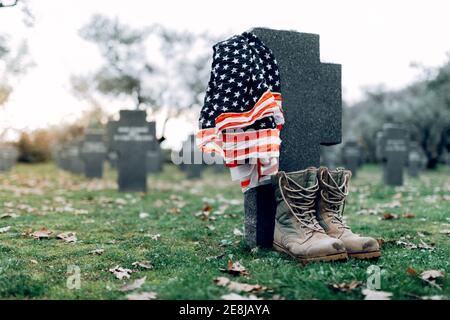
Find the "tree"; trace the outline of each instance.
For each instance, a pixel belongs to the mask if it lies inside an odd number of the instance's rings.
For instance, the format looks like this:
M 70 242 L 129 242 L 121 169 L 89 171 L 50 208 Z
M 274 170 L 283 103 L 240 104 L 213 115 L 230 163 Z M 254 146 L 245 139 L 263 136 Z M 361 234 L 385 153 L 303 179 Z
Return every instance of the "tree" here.
M 363 145 L 367 158 L 375 162 L 375 139 L 377 131 L 381 130 L 384 123 L 391 122 L 402 124 L 408 128 L 411 140 L 418 142 L 423 149 L 428 159 L 428 168 L 436 167 L 438 160 L 450 141 L 450 60 L 438 69 L 424 69 L 422 78 L 400 90 L 390 91 L 383 88 L 379 88 L 367 92 L 364 100 L 344 110 L 345 118 L 351 119 L 348 123 L 351 131 L 359 138 Z
M 29 57 L 28 47 L 26 42 L 23 40 L 15 50 L 11 49 L 8 39 L 5 35 L 0 34 L 0 107 L 4 105 L 8 100 L 11 93 L 12 93 L 13 87 L 11 83 L 13 79 L 15 79 L 26 72 L 33 64 Z
M 91 19 L 89 23 L 80 30 L 80 34 L 84 39 L 95 43 L 98 47 L 105 61 L 104 65 L 90 79 L 84 80 L 95 83 L 95 88 L 100 92 L 107 95 L 133 97 L 136 109 L 153 102 L 153 96 L 144 85 L 145 80 L 154 72 L 154 68 L 146 59 L 145 41 L 148 35 L 147 30 L 135 29 L 121 23 L 117 18 L 112 19 L 99 15 L 94 15 Z
M 116 18 L 110 18 L 100 15 L 94 15 L 89 23 L 80 30 L 80 36 L 84 39 L 96 44 L 105 62 L 97 71 L 90 75 L 72 76 L 72 86 L 77 96 L 88 101 L 93 105 L 97 105 L 101 99 L 97 94 L 118 98 L 131 98 L 136 108 L 146 108 L 153 112 L 163 112 L 166 117 L 165 124 L 170 118 L 178 116 L 188 110 L 202 105 L 210 70 L 211 46 L 217 39 L 206 33 L 196 34 L 186 31 L 173 30 L 157 24 L 141 28 L 133 28 L 121 22 Z

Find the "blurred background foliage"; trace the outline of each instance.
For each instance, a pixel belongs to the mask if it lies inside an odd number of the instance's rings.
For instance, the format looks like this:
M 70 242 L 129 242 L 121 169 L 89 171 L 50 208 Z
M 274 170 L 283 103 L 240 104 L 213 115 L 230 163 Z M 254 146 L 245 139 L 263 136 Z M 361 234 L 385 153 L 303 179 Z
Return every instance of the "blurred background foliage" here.
M 390 122 L 402 124 L 408 128 L 411 140 L 419 143 L 424 150 L 428 159 L 428 168 L 434 168 L 445 151 L 450 149 L 450 55 L 448 61 L 439 68 L 423 68 L 421 78 L 400 90 L 387 90 L 381 87 L 367 91 L 363 100 L 351 106 L 345 105 L 344 110 L 344 136 L 352 136 L 357 138 L 363 147 L 364 157 L 367 162 L 375 162 L 375 152 L 376 134 L 385 122 Z

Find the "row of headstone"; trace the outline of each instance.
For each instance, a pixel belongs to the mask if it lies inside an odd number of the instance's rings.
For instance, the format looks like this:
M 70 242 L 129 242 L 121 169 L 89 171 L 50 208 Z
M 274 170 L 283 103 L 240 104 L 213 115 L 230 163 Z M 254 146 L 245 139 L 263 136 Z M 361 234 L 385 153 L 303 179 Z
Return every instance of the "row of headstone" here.
M 5 172 L 10 170 L 15 164 L 17 160 L 19 154 L 17 149 L 13 146 L 9 145 L 0 145 L 0 172 Z

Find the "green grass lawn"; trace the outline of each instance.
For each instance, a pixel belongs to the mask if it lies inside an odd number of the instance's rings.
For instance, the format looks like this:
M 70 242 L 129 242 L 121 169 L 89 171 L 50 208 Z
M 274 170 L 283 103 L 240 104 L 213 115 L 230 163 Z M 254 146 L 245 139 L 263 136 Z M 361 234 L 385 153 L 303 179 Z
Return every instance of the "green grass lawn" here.
M 238 185 L 232 183 L 227 175 L 218 175 L 208 172 L 202 181 L 185 181 L 183 174 L 169 165 L 163 173 L 149 178 L 149 192 L 145 194 L 123 194 L 116 192 L 115 173 L 109 172 L 103 181 L 91 181 L 59 171 L 52 164 L 31 166 L 19 165 L 11 173 L 0 173 L 0 240 L 0 299 L 126 299 L 130 292 L 156 292 L 159 299 L 218 299 L 231 292 L 230 288 L 217 286 L 213 279 L 223 276 L 242 283 L 258 284 L 269 289 L 255 293 L 259 298 L 312 299 L 362 299 L 368 276 L 367 269 L 373 264 L 381 269 L 381 290 L 392 293 L 392 299 L 415 299 L 434 296 L 448 299 L 450 295 L 450 236 L 442 231 L 450 230 L 450 181 L 448 167 L 424 174 L 418 179 L 407 178 L 403 188 L 387 188 L 380 183 L 381 173 L 379 167 L 366 166 L 351 183 L 352 189 L 346 208 L 346 218 L 353 230 L 385 241 L 382 249 L 383 257 L 377 261 L 364 261 L 350 260 L 346 262 L 318 263 L 301 266 L 287 256 L 268 250 L 247 250 L 243 242 L 243 197 Z M 248 271 L 248 275 L 235 276 L 221 272 L 229 260 L 240 262 Z M 66 284 L 72 273 L 67 270 L 71 265 L 79 266 L 81 283 L 80 289 L 69 289 Z M 420 274 L 428 269 L 445 271 L 445 276 L 436 280 L 434 284 L 421 279 Z M 119 280 L 108 270 L 116 266 L 133 270 L 130 279 Z M 363 283 L 360 287 L 344 292 L 330 288 L 334 284 L 349 283 L 355 280 Z M 141 287 L 129 292 L 118 291 L 123 285 L 143 277 L 147 279 Z M 36 240 L 28 233 L 47 227 L 52 233 L 49 239 Z M 55 236 L 69 231 L 76 232 L 78 242 L 69 244 Z M 143 269 L 132 264 L 149 260 L 154 269 Z M 209 215 L 200 214 L 206 205 L 210 207 Z M 104 249 L 103 255 L 90 253 L 94 249 Z M 393 216 L 398 219 L 381 219 L 385 214 Z

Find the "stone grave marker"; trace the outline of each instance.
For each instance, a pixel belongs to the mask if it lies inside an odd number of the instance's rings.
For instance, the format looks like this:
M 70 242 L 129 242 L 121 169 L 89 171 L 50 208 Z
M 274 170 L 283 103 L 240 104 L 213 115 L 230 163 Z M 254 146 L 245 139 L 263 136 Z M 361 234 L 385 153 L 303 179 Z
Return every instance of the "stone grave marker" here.
M 383 163 L 384 174 L 383 175 L 384 183 L 389 186 L 403 186 L 403 175 L 404 167 L 407 163 L 408 155 L 408 131 L 401 126 L 396 124 L 388 123 L 383 126 L 383 135 L 380 141 L 381 145 L 380 150 Z
M 264 44 L 272 50 L 279 66 L 285 123 L 281 132 L 280 169 L 289 172 L 306 169 L 308 166 L 320 166 L 320 145 L 332 145 L 341 143 L 342 100 L 341 95 L 341 65 L 320 62 L 319 35 L 262 28 L 255 28 L 250 31 L 260 38 Z M 265 247 L 272 247 L 276 205 L 272 186 L 268 184 L 251 189 L 245 193 L 245 238 L 247 246 L 252 247 L 258 246 Z
M 353 139 L 349 139 L 349 140 L 345 142 L 342 148 L 342 160 L 344 167 L 352 172 L 352 177 L 356 177 L 359 166 L 361 162 L 361 152 L 360 147 L 357 141 Z
M 88 129 L 81 144 L 81 157 L 84 163 L 84 173 L 87 178 L 103 178 L 103 171 L 104 163 L 106 156 L 107 152 L 105 142 L 105 137 L 103 129 Z
M 67 144 L 65 149 L 66 155 L 67 166 L 67 170 L 73 174 L 78 175 L 80 175 L 84 174 L 84 165 L 83 161 L 81 157 L 81 141 L 77 140 L 76 140 Z
M 336 169 L 339 165 L 338 153 L 337 149 L 333 146 L 327 146 L 321 145 L 320 148 L 320 164 L 327 167 L 331 169 Z
M 450 151 L 445 149 L 444 150 L 442 156 L 443 161 L 446 166 L 450 169 Z
M 416 142 L 410 142 L 408 156 L 408 175 L 412 177 L 418 177 L 419 173 L 422 169 L 422 165 L 423 161 L 422 151 L 420 145 Z
M 181 152 L 182 162 L 179 166 L 182 171 L 185 172 L 187 179 L 198 179 L 202 177 L 202 173 L 205 168 L 203 157 L 209 156 L 206 154 L 204 155 L 197 147 L 195 139 L 195 135 L 190 135 L 183 143 Z
M 108 126 L 109 144 L 109 149 L 117 154 L 118 183 L 120 191 L 127 192 L 147 192 L 147 153 L 151 148 L 152 144 L 156 138 L 151 133 L 152 125 L 146 121 L 146 111 L 140 110 L 120 110 L 120 120 L 116 121 L 110 122 Z
M 158 140 L 156 136 L 156 122 L 150 122 L 149 125 L 150 129 L 150 133 L 154 138 L 151 144 L 151 148 L 150 149 L 147 153 L 147 172 L 150 173 L 157 173 L 162 171 L 162 164 L 163 166 L 162 157 L 162 153 L 160 145 Z
M 14 146 L 10 145 L 0 145 L 0 172 L 5 172 L 11 170 L 11 169 L 15 164 L 17 160 L 19 154 L 17 149 Z
M 112 149 L 113 141 L 114 130 L 116 125 L 117 125 L 117 121 L 110 120 L 107 124 L 106 129 L 106 136 L 107 156 L 107 160 L 109 164 L 112 169 L 117 169 L 117 161 L 118 157 L 116 152 Z

